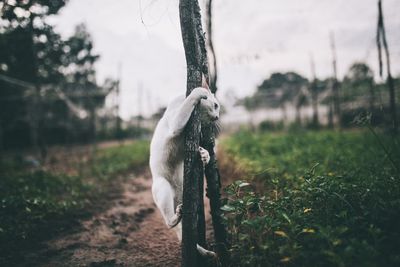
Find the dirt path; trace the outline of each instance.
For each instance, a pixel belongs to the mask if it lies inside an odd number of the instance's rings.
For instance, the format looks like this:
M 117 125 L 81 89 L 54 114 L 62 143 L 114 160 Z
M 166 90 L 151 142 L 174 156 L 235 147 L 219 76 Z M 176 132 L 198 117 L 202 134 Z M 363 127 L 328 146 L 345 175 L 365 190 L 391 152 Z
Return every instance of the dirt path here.
M 76 232 L 48 241 L 42 255 L 42 262 L 36 266 L 54 267 L 61 266 L 165 266 L 180 266 L 180 245 L 173 230 L 168 230 L 165 225 L 158 210 L 154 205 L 150 190 L 151 180 L 148 174 L 144 174 L 137 177 L 130 177 L 123 185 L 122 193 L 112 200 L 113 202 L 109 209 L 94 216 L 88 220 L 81 222 L 82 227 Z

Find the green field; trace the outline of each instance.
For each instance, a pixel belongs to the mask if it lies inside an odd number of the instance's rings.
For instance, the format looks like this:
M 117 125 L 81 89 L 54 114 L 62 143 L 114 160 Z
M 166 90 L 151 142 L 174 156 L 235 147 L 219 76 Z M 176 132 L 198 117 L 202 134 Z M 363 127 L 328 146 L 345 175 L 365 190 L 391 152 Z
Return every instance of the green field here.
M 223 208 L 230 233 L 233 262 L 238 266 L 400 266 L 400 230 L 398 226 L 400 218 L 400 149 L 397 141 L 391 137 L 361 131 L 335 132 L 331 131 L 286 133 L 258 134 L 243 131 L 224 140 L 221 145 L 232 161 L 246 170 L 246 174 L 241 181 L 234 182 L 225 189 L 228 198 L 227 203 Z
M 38 170 L 24 169 L 12 160 L 1 162 L 0 197 L 0 257 L 14 251 L 33 246 L 38 241 L 50 237 L 57 232 L 67 230 L 76 226 L 76 219 L 88 215 L 91 206 L 95 205 L 101 197 L 105 195 L 114 181 L 120 176 L 125 178 L 127 172 L 140 168 L 147 164 L 149 153 L 149 141 L 136 141 L 129 145 L 112 147 L 98 150 L 94 158 L 82 165 L 76 166 L 79 170 L 79 175 L 60 174 L 47 170 Z

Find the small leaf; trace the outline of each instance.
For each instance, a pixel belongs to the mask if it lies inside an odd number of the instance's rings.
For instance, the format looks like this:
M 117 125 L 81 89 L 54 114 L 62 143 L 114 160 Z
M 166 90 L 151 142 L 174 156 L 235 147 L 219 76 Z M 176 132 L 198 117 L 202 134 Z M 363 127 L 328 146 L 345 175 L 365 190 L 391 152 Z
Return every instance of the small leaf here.
M 282 213 L 282 215 L 289 223 L 290 224 L 291 224 L 291 220 L 290 219 L 286 213 Z
M 251 183 L 243 182 L 239 184 L 239 187 L 243 187 L 251 185 L 249 184 Z
M 340 245 L 342 243 L 340 239 L 335 240 L 333 241 L 333 245 L 336 246 Z
M 307 213 L 313 210 L 311 208 L 307 208 L 306 209 L 305 208 L 303 212 L 305 213 Z
M 302 231 L 302 233 L 315 233 L 315 230 L 310 228 L 304 228 Z
M 289 262 L 290 261 L 290 257 L 285 257 L 281 259 L 280 262 Z
M 221 207 L 221 210 L 228 211 L 228 212 L 233 211 L 236 209 L 232 206 L 228 205 L 225 205 Z
M 274 231 L 275 234 L 279 236 L 288 238 L 287 234 L 283 231 Z

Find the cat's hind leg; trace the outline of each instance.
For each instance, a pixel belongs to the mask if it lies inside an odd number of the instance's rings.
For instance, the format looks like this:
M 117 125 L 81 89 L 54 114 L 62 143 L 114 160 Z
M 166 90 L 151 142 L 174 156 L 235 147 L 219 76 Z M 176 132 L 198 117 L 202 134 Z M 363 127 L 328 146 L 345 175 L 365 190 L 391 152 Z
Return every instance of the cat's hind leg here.
M 181 220 L 182 216 L 182 205 L 178 205 L 174 211 L 174 197 L 175 193 L 170 183 L 163 177 L 153 177 L 152 192 L 153 198 L 165 221 L 168 227 L 171 228 L 175 227 Z

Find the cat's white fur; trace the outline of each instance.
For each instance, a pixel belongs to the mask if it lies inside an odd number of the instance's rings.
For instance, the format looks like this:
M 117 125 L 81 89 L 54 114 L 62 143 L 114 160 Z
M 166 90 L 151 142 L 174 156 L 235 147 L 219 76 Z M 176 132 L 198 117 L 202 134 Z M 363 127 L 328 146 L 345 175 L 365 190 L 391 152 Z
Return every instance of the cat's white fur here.
M 182 96 L 175 99 L 169 104 L 163 116 L 157 124 L 151 143 L 150 150 L 150 167 L 153 179 L 152 192 L 154 200 L 169 228 L 174 228 L 180 241 L 182 237 L 182 233 L 180 221 L 182 216 L 181 208 L 182 204 L 183 178 L 184 144 L 184 138 L 183 131 L 196 105 L 199 103 L 201 123 L 209 123 L 218 119 L 220 106 L 213 94 L 207 88 L 198 87 L 193 90 L 190 95 L 186 98 Z M 208 151 L 203 148 L 199 147 L 199 153 L 204 164 L 208 164 L 210 157 Z M 197 248 L 202 255 L 215 256 L 213 252 L 208 251 L 198 245 Z

